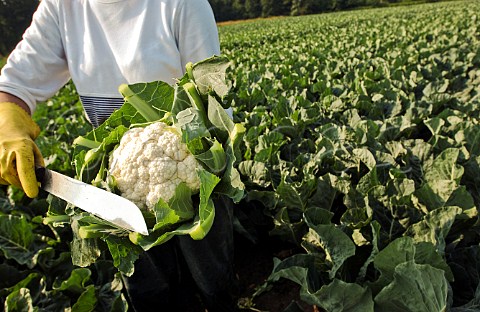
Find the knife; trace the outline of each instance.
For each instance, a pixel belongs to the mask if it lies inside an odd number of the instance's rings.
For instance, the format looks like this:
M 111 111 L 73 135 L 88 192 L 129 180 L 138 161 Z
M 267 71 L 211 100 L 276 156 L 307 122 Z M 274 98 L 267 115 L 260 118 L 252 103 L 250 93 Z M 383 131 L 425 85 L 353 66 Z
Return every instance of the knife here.
M 42 189 L 78 207 L 118 226 L 144 235 L 148 235 L 148 231 L 146 223 L 140 209 L 132 202 L 127 199 L 115 194 L 51 170 L 43 167 L 35 169 L 37 177 Z

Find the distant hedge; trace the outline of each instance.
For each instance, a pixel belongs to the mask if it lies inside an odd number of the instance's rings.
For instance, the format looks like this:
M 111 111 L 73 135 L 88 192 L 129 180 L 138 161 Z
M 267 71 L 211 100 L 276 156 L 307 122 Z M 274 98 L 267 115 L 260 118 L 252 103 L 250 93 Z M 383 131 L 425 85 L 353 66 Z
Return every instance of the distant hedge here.
M 430 2 L 437 2 L 441 0 L 209 0 L 215 14 L 217 21 L 223 21 L 274 16 L 292 16 L 313 14 L 336 11 L 349 10 L 364 7 L 381 7 L 393 5 L 412 4 Z
M 0 56 L 6 56 L 14 48 L 21 38 L 24 31 L 30 25 L 33 13 L 39 4 L 39 0 L 0 0 L 0 32 L 1 36 L 0 43 Z

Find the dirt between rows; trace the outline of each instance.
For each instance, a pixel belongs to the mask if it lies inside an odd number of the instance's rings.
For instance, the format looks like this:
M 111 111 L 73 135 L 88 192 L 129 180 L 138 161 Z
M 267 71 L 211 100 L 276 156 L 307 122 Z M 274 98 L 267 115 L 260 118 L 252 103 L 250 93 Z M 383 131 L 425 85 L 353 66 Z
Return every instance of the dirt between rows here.
M 316 307 L 308 305 L 300 300 L 299 295 L 300 286 L 293 282 L 283 279 L 271 285 L 269 290 L 252 299 L 252 296 L 258 288 L 265 282 L 272 271 L 274 257 L 281 259 L 287 258 L 295 252 L 295 248 L 272 238 L 265 239 L 261 242 L 254 244 L 239 237 L 236 244 L 236 270 L 240 288 L 239 305 L 240 311 L 283 312 L 292 302 L 296 302 L 305 312 L 316 312 L 320 311 Z

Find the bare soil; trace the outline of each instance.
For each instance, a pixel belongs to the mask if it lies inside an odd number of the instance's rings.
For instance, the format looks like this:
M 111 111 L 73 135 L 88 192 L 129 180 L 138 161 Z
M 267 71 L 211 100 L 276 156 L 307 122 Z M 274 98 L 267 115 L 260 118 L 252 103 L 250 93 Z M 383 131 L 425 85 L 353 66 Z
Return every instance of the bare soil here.
M 305 312 L 314 312 L 318 311 L 316 307 L 308 305 L 300 300 L 299 295 L 299 291 L 300 287 L 296 283 L 283 279 L 273 284 L 269 290 L 256 297 L 251 298 L 259 286 L 264 284 L 273 269 L 273 258 L 285 259 L 296 251 L 296 248 L 285 243 L 278 241 L 273 238 L 267 238 L 256 244 L 240 239 L 237 241 L 236 250 L 236 271 L 240 286 L 239 302 L 240 311 L 283 312 L 292 302 L 296 302 Z

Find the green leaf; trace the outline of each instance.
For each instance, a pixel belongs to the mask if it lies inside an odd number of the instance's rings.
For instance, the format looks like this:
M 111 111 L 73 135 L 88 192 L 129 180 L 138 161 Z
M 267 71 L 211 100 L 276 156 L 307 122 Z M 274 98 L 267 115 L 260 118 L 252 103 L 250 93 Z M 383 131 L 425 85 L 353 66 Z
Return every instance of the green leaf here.
M 61 281 L 56 281 L 53 286 L 53 289 L 61 291 L 68 291 L 79 295 L 83 293 L 88 285 L 91 284 L 91 273 L 90 269 L 84 268 L 78 268 L 73 270 L 67 280 Z
M 305 290 L 301 292 L 307 293 L 311 290 L 316 290 L 318 282 L 316 279 L 315 265 L 316 259 L 315 255 L 305 254 L 296 254 L 281 261 L 277 258 L 273 258 L 273 268 L 272 272 L 268 278 L 269 283 L 275 282 L 283 278 L 285 278 L 301 286 Z
M 460 180 L 464 172 L 464 170 L 462 166 L 456 164 L 459 154 L 459 150 L 454 148 L 449 148 L 438 155 L 431 166 L 425 169 L 425 179 L 433 185 L 439 181 L 455 181 L 456 183 L 460 183 Z
M 263 162 L 261 162 L 250 160 L 239 162 L 238 169 L 241 175 L 245 177 L 246 181 L 244 181 L 255 185 L 262 187 L 268 187 L 270 184 L 270 180 L 268 174 L 268 170 L 267 165 Z
M 452 193 L 445 204 L 445 206 L 454 206 L 462 208 L 463 212 L 470 211 L 468 210 L 473 211 L 474 217 L 476 214 L 476 208 L 473 196 L 471 194 L 466 187 L 462 185 L 453 191 Z
M 324 209 L 331 210 L 334 202 L 339 192 L 338 189 L 342 189 L 343 181 L 337 177 L 330 174 L 325 174 L 327 175 L 322 176 L 315 180 L 316 188 L 313 194 L 308 198 L 307 203 L 307 207 L 319 207 Z
M 147 236 L 141 235 L 137 233 L 130 233 L 129 238 L 135 244 L 146 250 L 166 242 L 176 235 L 190 235 L 192 238 L 197 240 L 202 239 L 207 235 L 214 221 L 216 207 L 211 196 L 213 191 L 220 180 L 217 176 L 203 169 L 199 170 L 199 177 L 201 181 L 200 188 L 200 200 L 198 214 L 195 219 L 184 223 L 175 229 L 164 231 L 156 231 L 152 232 Z M 222 209 L 222 207 L 218 207 L 218 209 Z
M 195 240 L 199 240 L 205 237 L 209 231 L 213 223 L 215 214 L 215 207 L 211 196 L 216 185 L 220 182 L 220 178 L 209 172 L 205 170 L 199 170 L 199 177 L 201 182 L 200 187 L 200 200 L 198 216 L 197 220 L 194 221 L 193 227 L 188 234 Z M 218 209 L 222 209 L 220 206 Z
M 300 189 L 298 184 L 289 183 L 284 177 L 281 182 L 277 187 L 276 191 L 283 203 L 288 207 L 294 209 L 304 210 L 306 206 L 307 194 L 303 194 Z
M 194 140 L 199 138 L 210 137 L 210 133 L 206 124 L 199 111 L 193 108 L 189 108 L 179 112 L 176 117 L 177 121 L 176 126 L 181 129 L 182 133 L 182 141 L 188 144 L 190 142 Z
M 347 283 L 339 279 L 335 279 L 329 284 L 324 286 L 317 292 L 310 294 L 304 294 L 303 298 L 329 312 L 374 312 L 374 303 L 370 289 L 354 283 Z
M 26 217 L 22 216 L 6 215 L 0 215 L 0 250 L 3 254 L 5 258 L 14 260 L 20 264 L 26 265 L 31 268 L 36 265 L 38 253 L 43 249 L 47 247 L 47 245 L 41 241 L 37 241 L 33 233 L 33 224 L 28 221 Z
M 97 289 L 100 288 L 97 292 L 97 306 L 104 307 L 106 311 L 115 312 L 126 312 L 128 309 L 128 305 L 127 301 L 122 292 L 123 288 L 122 275 L 116 272 L 113 279 L 114 280 L 102 281 L 96 283 L 101 287 L 97 287 Z
M 379 179 L 376 167 L 375 167 L 361 178 L 356 187 L 356 191 L 357 191 L 361 194 L 366 195 L 370 193 L 383 194 L 385 193 L 385 187 L 381 182 Z
M 110 235 L 105 238 L 108 248 L 113 259 L 113 263 L 116 268 L 121 272 L 127 276 L 131 276 L 134 272 L 134 264 L 135 262 L 143 251 L 139 247 L 124 239 L 111 235 Z
M 194 217 L 195 213 L 191 196 L 192 196 L 192 190 L 184 183 L 180 183 L 175 190 L 174 196 L 169 200 L 168 204 L 160 199 L 159 203 L 155 206 L 154 210 L 156 221 L 154 228 L 155 231 L 165 226 L 177 223 L 181 221 L 188 220 Z
M 181 85 L 177 85 L 177 87 L 182 87 L 186 92 L 189 101 L 192 108 L 198 113 L 199 117 L 200 120 L 204 123 L 207 128 L 210 128 L 211 124 L 207 117 L 207 111 L 205 107 L 205 105 L 202 98 L 199 94 L 197 90 L 197 86 L 193 83 L 191 82 L 187 82 Z
M 357 279 L 358 283 L 364 281 L 367 275 L 367 272 L 370 265 L 372 263 L 379 252 L 379 245 L 381 229 L 381 225 L 375 220 L 370 223 L 370 226 L 372 234 L 372 238 L 370 243 L 372 246 L 372 250 L 366 261 L 365 261 L 363 265 L 360 269 Z
M 435 268 L 443 270 L 445 274 L 445 276 L 449 282 L 453 282 L 455 278 L 449 264 L 447 264 L 443 256 L 439 253 L 434 244 L 427 242 L 420 242 L 415 244 L 415 262 L 419 264 L 426 264 L 430 265 Z
M 339 269 L 347 259 L 354 255 L 355 255 L 355 245 L 351 239 L 340 229 L 333 224 L 321 225 L 322 224 L 317 225 L 309 223 L 308 225 L 310 229 L 303 239 L 305 243 L 324 251 L 326 255 L 326 260 L 331 266 L 329 273 L 330 278 L 333 279 Z
M 32 298 L 29 289 L 25 288 L 20 289 L 15 291 L 8 295 L 5 302 L 5 312 L 31 312 L 35 311 L 34 308 Z
M 363 227 L 369 224 L 372 218 L 373 217 L 368 215 L 368 210 L 365 208 L 350 208 L 345 211 L 341 218 L 341 223 L 351 228 L 355 228 L 358 229 Z
M 455 289 L 455 305 L 465 308 L 470 308 L 475 309 L 476 306 L 480 307 L 480 289 L 478 286 L 480 282 L 480 245 L 474 245 L 464 248 L 457 248 L 450 255 L 449 265 L 454 273 L 455 281 L 451 284 L 453 289 Z M 460 307 L 458 312 L 464 312 Z M 455 308 L 453 311 L 457 312 Z M 467 309 L 466 311 L 471 311 Z
M 119 126 L 123 126 L 127 128 L 132 124 L 143 123 L 147 120 L 129 103 L 125 103 L 120 109 L 114 111 L 107 120 L 98 127 L 89 132 L 85 137 L 89 139 L 97 142 L 101 142 L 105 138 L 109 136 L 111 131 Z M 79 152 L 75 151 L 74 153 L 75 155 Z
M 459 140 L 467 146 L 468 150 L 471 154 L 476 156 L 480 154 L 480 126 L 477 124 L 468 124 L 464 131 L 458 131 L 462 134 L 463 138 L 462 140 Z M 458 140 L 459 133 L 458 132 L 455 136 Z
M 363 148 L 359 149 L 354 149 L 353 151 L 353 155 L 357 158 L 363 163 L 367 166 L 367 168 L 371 170 L 376 167 L 377 163 L 375 158 L 373 154 L 366 148 Z
M 283 241 L 290 242 L 296 245 L 301 245 L 302 237 L 305 232 L 305 225 L 303 221 L 298 217 L 295 219 L 289 215 L 294 213 L 286 207 L 284 207 L 277 212 L 273 219 L 274 227 L 269 233 L 271 236 L 275 236 L 279 237 Z
M 94 285 L 90 285 L 88 286 L 87 286 L 84 292 L 80 295 L 78 299 L 72 307 L 72 312 L 92 312 L 96 310 L 97 300 L 96 294 L 96 290 Z
M 224 150 L 222 146 L 215 138 L 212 145 L 205 153 L 195 154 L 195 158 L 206 166 L 207 166 L 208 170 L 215 174 L 219 174 L 223 172 L 226 168 L 227 164 L 227 157 Z
M 160 81 L 154 81 L 154 82 L 131 84 L 132 85 L 122 84 L 119 88 L 119 92 L 124 96 L 125 100 L 131 104 L 147 121 L 155 121 L 163 118 L 164 114 L 171 111 L 172 107 L 174 92 L 173 88 L 168 83 Z
M 242 159 L 240 155 L 240 146 L 246 128 L 240 124 L 235 124 L 232 131 L 229 134 L 225 147 L 225 151 L 227 158 L 226 167 L 224 173 L 215 190 L 216 193 L 225 195 L 232 199 L 236 203 L 240 202 L 243 198 L 245 194 L 245 186 L 235 164 Z
M 305 221 L 309 226 L 322 225 L 327 225 L 331 224 L 331 220 L 334 214 L 330 211 L 326 209 L 318 207 L 312 207 L 307 209 L 306 209 L 304 213 Z
M 194 82 L 196 83 L 201 94 L 206 94 L 213 91 L 222 98 L 227 95 L 229 91 L 229 87 L 226 83 L 226 71 L 230 64 L 227 58 L 222 56 L 213 56 L 202 61 L 198 62 L 193 65 L 193 74 Z
M 215 97 L 208 95 L 208 118 L 214 127 L 219 130 L 213 130 L 219 133 L 220 138 L 222 134 L 227 136 L 231 134 L 234 130 L 235 124 L 225 110 L 217 100 Z M 222 141 L 226 141 L 226 138 L 222 140 Z
M 415 191 L 415 196 L 419 199 L 420 203 L 424 205 L 426 212 L 431 211 L 444 206 L 457 187 L 457 183 L 454 181 L 440 180 L 433 183 L 427 183 L 423 184 L 420 188 Z
M 380 279 L 376 281 L 374 286 L 378 286 L 378 290 L 381 289 L 392 281 L 395 269 L 398 265 L 414 259 L 415 252 L 413 239 L 409 237 L 403 237 L 395 240 L 389 244 L 375 256 L 374 261 L 374 265 L 381 273 Z M 377 287 L 373 287 L 375 295 Z
M 45 282 L 44 278 L 40 273 L 36 272 L 32 272 L 27 276 L 13 285 L 10 285 L 11 287 L 0 289 L 0 296 L 3 297 L 13 292 L 19 291 L 23 288 L 28 288 L 32 297 L 38 296 L 41 293 L 45 291 Z M 10 269 L 14 269 L 13 267 Z M 26 273 L 28 272 L 23 272 Z
M 178 113 L 184 110 L 192 107 L 192 103 L 190 102 L 190 98 L 188 94 L 184 88 L 176 87 L 174 89 L 174 96 L 172 105 L 171 112 L 173 115 L 173 119 L 176 120 L 176 115 L 177 117 Z
M 441 133 L 442 128 L 445 124 L 445 122 L 443 119 L 436 117 L 429 119 L 424 121 L 425 124 L 429 129 L 433 135 L 437 135 Z
M 417 242 L 412 238 L 407 236 L 396 239 L 375 255 L 374 262 L 374 266 L 382 273 L 379 279 L 373 283 L 368 283 L 372 289 L 374 295 L 393 281 L 395 271 L 398 265 L 412 261 L 418 264 L 427 264 L 438 269 L 442 270 L 448 280 L 452 281 L 454 277 L 451 270 L 448 265 L 442 257 L 441 253 L 437 250 L 434 244 L 427 242 Z
M 406 311 L 417 312 L 437 312 L 446 311 L 447 307 L 448 283 L 444 275 L 444 271 L 435 268 L 429 265 L 417 264 L 411 261 L 400 264 L 396 267 L 393 276 L 393 281 L 386 287 L 375 297 L 376 311 L 383 312 L 402 312 Z
M 443 254 L 446 246 L 445 240 L 456 217 L 462 213 L 462 209 L 455 207 L 442 207 L 429 212 L 422 221 L 414 224 L 409 228 L 407 230 L 406 235 L 413 237 L 416 242 L 429 242 L 435 245 L 438 251 Z
M 80 225 L 77 221 L 82 218 L 82 215 L 74 216 L 71 223 L 71 226 L 73 234 L 73 239 L 71 243 L 72 264 L 82 267 L 86 267 L 93 263 L 100 257 L 101 253 L 101 249 L 99 245 L 98 239 L 94 238 L 90 238 L 84 239 L 80 237 L 79 233 Z

